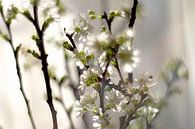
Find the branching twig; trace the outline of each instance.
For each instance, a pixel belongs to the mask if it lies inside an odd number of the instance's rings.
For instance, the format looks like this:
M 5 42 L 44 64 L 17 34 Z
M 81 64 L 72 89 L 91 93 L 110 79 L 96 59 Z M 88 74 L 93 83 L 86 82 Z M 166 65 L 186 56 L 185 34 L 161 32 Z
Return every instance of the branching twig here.
M 33 118 L 31 109 L 29 103 L 29 101 L 23 87 L 22 78 L 22 76 L 19 64 L 19 60 L 18 53 L 21 46 L 20 44 L 16 49 L 14 47 L 12 35 L 11 29 L 11 25 L 8 23 L 7 23 L 3 10 L 3 8 L 1 8 L 0 11 L 4 24 L 5 23 L 8 33 L 9 39 L 9 43 L 11 47 L 12 53 L 13 51 L 15 61 L 15 65 L 19 81 L 20 89 L 20 90 L 25 101 L 28 113 L 33 129 L 36 129 L 35 123 Z
M 70 76 L 71 76 L 70 70 L 68 65 L 69 59 L 67 55 L 65 55 L 65 59 L 66 67 L 65 66 L 66 70 L 66 71 L 69 76 L 69 84 L 68 84 L 73 91 L 74 94 L 77 100 L 81 99 L 80 98 L 80 94 L 78 89 L 75 87 L 78 87 L 74 85 L 73 81 Z M 89 129 L 87 118 L 86 114 L 84 114 L 83 117 L 83 121 L 86 129 Z M 80 71 L 79 66 L 78 68 L 77 66 L 78 72 L 79 75 L 80 73 L 79 74 Z
M 135 107 L 134 111 L 133 111 L 129 114 L 123 117 L 120 118 L 123 118 L 123 122 L 122 119 L 120 122 L 119 129 L 125 129 L 129 126 L 129 122 L 134 119 L 135 119 L 135 116 L 134 116 L 138 109 L 139 109 L 143 106 L 145 98 L 147 97 L 147 94 L 143 94 L 141 97 L 141 98 L 138 104 L 135 105 Z
M 57 112 L 54 107 L 52 97 L 52 91 L 50 83 L 50 77 L 49 79 L 48 69 L 47 56 L 48 56 L 45 51 L 44 42 L 44 34 L 40 27 L 39 23 L 38 12 L 38 2 L 35 2 L 33 6 L 33 10 L 34 18 L 33 20 L 30 20 L 33 24 L 37 32 L 39 40 L 38 38 L 36 42 L 36 43 L 41 55 L 42 70 L 44 75 L 44 79 L 46 84 L 47 98 L 47 102 L 49 106 L 51 112 L 53 124 L 53 129 L 58 129 L 57 118 Z

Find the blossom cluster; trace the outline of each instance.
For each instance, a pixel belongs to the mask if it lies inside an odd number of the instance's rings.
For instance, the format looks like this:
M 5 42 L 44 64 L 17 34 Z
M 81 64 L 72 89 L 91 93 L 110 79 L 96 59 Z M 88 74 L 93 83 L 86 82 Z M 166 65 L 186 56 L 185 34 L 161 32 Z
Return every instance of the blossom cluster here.
M 150 92 L 150 87 L 156 85 L 152 77 L 146 73 L 142 74 L 136 78 L 132 78 L 134 82 L 129 82 L 127 75 L 132 74 L 139 61 L 139 51 L 133 48 L 134 31 L 132 28 L 126 29 L 122 32 L 117 34 L 113 34 L 110 27 L 108 22 L 108 28 L 102 26 L 103 30 L 98 34 L 94 34 L 90 19 L 94 20 L 96 19 L 107 20 L 107 22 L 111 21 L 118 17 L 122 18 L 125 16 L 120 14 L 123 11 L 113 11 L 99 15 L 92 11 L 89 11 L 88 16 L 80 16 L 80 19 L 78 23 L 75 23 L 75 30 L 71 33 L 65 32 L 69 39 L 64 46 L 67 50 L 72 51 L 77 66 L 81 72 L 79 77 L 80 82 L 78 88 L 81 92 L 80 100 L 77 100 L 74 110 L 76 112 L 76 116 L 81 116 L 87 112 L 92 113 L 94 122 L 93 126 L 99 129 L 109 128 L 113 128 L 113 118 L 111 114 L 118 114 L 118 118 L 119 120 L 131 114 L 133 117 L 137 117 L 141 109 L 144 108 L 143 114 L 149 114 L 152 120 L 157 112 L 158 114 L 157 104 L 153 101 L 155 98 Z M 119 78 L 112 79 L 112 75 L 118 73 Z M 147 101 L 151 101 L 152 105 L 148 105 Z

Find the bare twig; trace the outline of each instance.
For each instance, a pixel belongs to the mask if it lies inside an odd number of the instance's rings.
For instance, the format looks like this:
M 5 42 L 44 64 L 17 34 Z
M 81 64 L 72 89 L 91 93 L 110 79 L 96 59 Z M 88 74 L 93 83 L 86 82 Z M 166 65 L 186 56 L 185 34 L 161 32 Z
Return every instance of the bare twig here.
M 44 42 L 44 34 L 40 27 L 39 23 L 38 12 L 38 2 L 35 2 L 33 6 L 33 10 L 34 18 L 32 21 L 33 24 L 37 32 L 39 38 L 36 42 L 38 48 L 40 52 L 41 56 L 42 70 L 44 75 L 45 85 L 46 83 L 47 98 L 47 102 L 49 106 L 51 112 L 53 124 L 53 129 L 58 129 L 57 118 L 57 111 L 55 109 L 53 104 L 52 91 L 50 83 L 50 77 L 49 79 L 48 69 L 47 56 L 48 56 L 45 51 Z
M 66 113 L 66 115 L 68 118 L 70 125 L 70 129 L 75 129 L 72 118 L 71 117 L 72 110 L 67 109 L 64 101 L 63 92 L 63 83 L 64 81 L 59 80 L 55 77 L 53 78 L 52 78 L 56 83 L 58 85 L 59 93 L 59 99 L 57 96 L 56 100 L 60 103 L 63 108 L 65 113 Z
M 14 47 L 12 35 L 11 29 L 11 25 L 10 24 L 6 22 L 6 20 L 3 10 L 3 8 L 1 8 L 0 12 L 4 23 L 5 23 L 8 33 L 9 39 L 9 43 L 11 47 L 12 53 L 13 51 L 15 61 L 15 65 L 17 72 L 18 77 L 20 86 L 20 90 L 25 101 L 26 106 L 28 113 L 28 115 L 30 119 L 33 129 L 36 129 L 35 123 L 33 118 L 31 109 L 29 103 L 29 101 L 23 87 L 22 78 L 21 70 L 20 69 L 19 60 L 18 53 L 21 46 L 20 44 L 16 49 Z
M 130 18 L 128 27 L 130 28 L 134 27 L 134 25 L 136 18 L 136 14 L 138 2 L 138 0 L 134 0 L 132 9 L 131 10 L 131 17 Z

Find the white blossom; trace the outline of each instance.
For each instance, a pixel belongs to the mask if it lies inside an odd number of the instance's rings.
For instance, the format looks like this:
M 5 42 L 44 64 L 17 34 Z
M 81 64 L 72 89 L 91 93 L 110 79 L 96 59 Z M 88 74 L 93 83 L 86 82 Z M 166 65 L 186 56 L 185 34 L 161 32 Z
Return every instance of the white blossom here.
M 91 24 L 87 18 L 86 15 L 85 15 L 81 13 L 80 12 L 79 17 L 78 19 L 73 21 L 74 26 L 75 28 L 75 32 L 74 37 L 73 37 L 76 42 L 79 42 L 84 43 L 88 41 L 90 32 L 91 32 L 93 28 Z
M 102 129 L 101 126 L 101 124 L 97 122 L 95 122 L 93 123 L 93 127 L 94 127 L 98 129 Z
M 97 92 L 95 91 L 91 93 L 90 92 L 86 92 L 85 94 L 80 96 L 80 100 L 75 102 L 77 103 L 76 104 L 74 108 L 75 113 L 76 117 L 79 117 L 80 116 L 87 111 L 93 110 L 93 106 L 95 105 L 95 101 L 97 100 Z
M 112 110 L 115 112 L 120 112 L 122 110 L 123 106 L 127 104 L 128 102 L 127 98 L 125 98 L 125 96 L 119 91 L 112 88 L 111 91 L 107 92 L 106 96 L 105 97 L 107 101 L 107 106 L 106 104 L 107 108 L 113 109 Z
M 135 69 L 137 66 L 137 65 L 140 61 L 139 55 L 139 51 L 137 50 L 129 50 L 126 48 L 122 49 L 121 49 L 118 54 L 118 57 L 120 62 L 123 69 L 123 71 L 128 72 L 132 72 L 134 68 Z
M 134 33 L 133 29 L 131 28 L 126 30 L 126 34 L 128 38 L 133 38 L 135 34 Z
M 155 85 L 156 83 L 154 81 L 152 76 L 148 75 L 148 73 L 146 72 L 142 74 L 136 78 L 134 80 L 138 87 L 145 87 L 143 86 L 151 87 Z

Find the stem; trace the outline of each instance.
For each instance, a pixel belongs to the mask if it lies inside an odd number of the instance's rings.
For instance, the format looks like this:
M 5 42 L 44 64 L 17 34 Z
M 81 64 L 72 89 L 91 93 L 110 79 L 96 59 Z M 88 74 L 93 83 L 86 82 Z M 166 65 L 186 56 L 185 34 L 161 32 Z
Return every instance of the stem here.
M 134 25 L 136 18 L 136 13 L 138 2 L 138 0 L 134 0 L 132 9 L 131 10 L 131 17 L 130 18 L 128 27 L 131 28 L 135 27 L 134 26 Z
M 135 23 L 136 17 L 136 13 L 138 2 L 138 0 L 134 0 L 132 9 L 131 10 L 131 14 L 128 27 L 131 28 L 133 28 Z M 133 83 L 133 72 L 129 73 L 128 74 L 128 79 L 131 84 Z
M 71 74 L 70 75 L 70 70 L 68 66 L 69 59 L 67 55 L 65 55 L 65 60 L 66 68 L 65 66 L 67 74 L 69 75 L 69 82 L 70 80 L 69 85 L 71 89 L 72 89 L 75 96 L 78 101 L 80 98 L 80 94 L 82 93 L 79 93 L 78 89 L 76 87 L 73 82 L 73 81 L 70 76 Z M 83 120 L 85 127 L 85 129 L 89 129 L 88 122 L 86 114 L 83 115 Z M 79 67 L 77 67 L 79 76 L 80 76 L 80 71 Z M 74 43 L 74 39 L 73 41 L 72 37 L 69 38 L 72 39 L 73 44 Z
M 66 114 L 68 118 L 70 123 L 70 127 L 71 129 L 75 129 L 72 118 L 71 117 L 71 112 L 69 111 L 68 110 L 65 105 L 63 97 L 62 88 L 62 86 L 59 86 L 60 94 L 61 101 L 60 102 L 62 106 L 63 107 Z M 58 82 L 58 84 L 59 84 L 59 83 Z
M 32 125 L 33 129 L 36 129 L 35 123 L 33 118 L 31 109 L 29 103 L 29 101 L 23 87 L 22 78 L 22 76 L 19 63 L 18 50 L 15 50 L 13 42 L 12 34 L 10 26 L 11 25 L 7 23 L 4 15 L 3 9 L 2 8 L 0 12 L 4 23 L 5 23 L 8 33 L 10 40 L 9 38 L 9 43 L 11 47 L 12 53 L 13 51 L 15 61 L 15 65 L 19 81 L 20 89 L 20 90 L 25 101 L 26 106 L 28 114 L 29 117 Z
M 113 18 L 109 19 L 106 12 L 104 12 L 103 17 L 105 20 L 107 24 L 110 35 L 112 32 L 111 23 L 112 25 Z
M 136 113 L 138 109 L 142 107 L 144 103 L 144 101 L 147 96 L 146 94 L 143 94 L 139 102 L 136 106 L 134 111 L 127 115 L 123 117 L 123 121 L 120 121 L 120 124 L 119 129 L 125 129 L 129 126 L 129 122 L 134 119 L 135 119 L 134 113 L 135 114 Z
M 50 83 L 50 77 L 49 79 L 48 69 L 47 56 L 48 56 L 45 51 L 44 42 L 44 35 L 41 29 L 40 30 L 38 15 L 38 9 L 37 2 L 35 2 L 35 5 L 33 7 L 34 18 L 33 23 L 37 32 L 37 33 L 39 37 L 39 39 L 37 41 L 37 46 L 40 52 L 41 56 L 42 70 L 44 75 L 45 85 L 46 83 L 47 98 L 47 102 L 49 106 L 51 112 L 53 123 L 53 129 L 58 129 L 57 118 L 57 112 L 54 107 L 52 97 L 52 91 Z
M 124 81 L 121 71 L 119 67 L 118 59 L 115 57 L 116 64 L 116 68 L 122 82 L 124 83 Z

